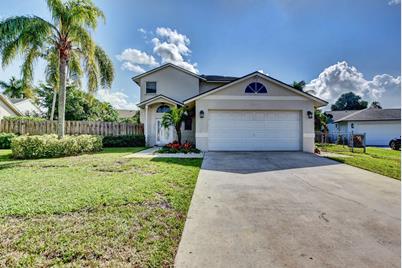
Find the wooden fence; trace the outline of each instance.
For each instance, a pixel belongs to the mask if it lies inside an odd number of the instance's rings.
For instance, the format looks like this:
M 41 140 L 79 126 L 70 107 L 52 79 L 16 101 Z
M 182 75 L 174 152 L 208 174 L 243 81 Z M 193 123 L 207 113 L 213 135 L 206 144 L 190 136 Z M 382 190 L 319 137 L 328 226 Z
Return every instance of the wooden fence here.
M 108 136 L 139 135 L 144 134 L 144 129 L 142 124 L 121 123 L 111 122 L 100 122 L 78 121 L 65 121 L 65 135 L 75 135 L 86 134 Z M 37 122 L 30 120 L 19 120 L 15 121 L 11 120 L 0 120 L 0 132 L 13 133 L 22 135 L 25 134 L 34 135 L 53 134 L 57 134 L 57 121 L 47 121 Z

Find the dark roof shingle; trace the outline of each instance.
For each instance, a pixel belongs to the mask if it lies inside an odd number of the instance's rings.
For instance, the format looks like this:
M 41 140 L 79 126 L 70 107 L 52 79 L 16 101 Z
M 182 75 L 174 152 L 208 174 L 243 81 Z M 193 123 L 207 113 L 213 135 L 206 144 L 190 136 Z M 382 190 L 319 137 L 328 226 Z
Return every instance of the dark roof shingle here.
M 334 120 L 335 122 L 348 121 L 378 121 L 397 120 L 401 120 L 401 109 L 377 109 L 369 108 L 360 111 L 356 111 L 336 120 Z
M 200 76 L 204 78 L 208 81 L 221 82 L 230 82 L 238 78 L 239 77 L 228 76 L 212 75 L 202 75 Z

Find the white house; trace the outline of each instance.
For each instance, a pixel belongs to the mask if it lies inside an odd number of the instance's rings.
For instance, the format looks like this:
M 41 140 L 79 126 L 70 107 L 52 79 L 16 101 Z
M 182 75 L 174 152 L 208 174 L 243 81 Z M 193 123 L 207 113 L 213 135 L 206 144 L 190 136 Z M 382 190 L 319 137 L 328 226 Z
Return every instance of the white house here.
M 329 133 L 347 133 L 366 134 L 366 145 L 384 146 L 388 146 L 391 139 L 400 137 L 401 133 L 401 109 L 377 109 L 369 108 L 364 110 L 354 111 L 330 111 L 325 113 L 332 118 L 328 125 Z
M 6 116 L 20 116 L 24 114 L 19 110 L 19 109 L 15 107 L 11 101 L 5 96 L 0 93 L 0 119 L 1 119 Z
M 38 106 L 30 99 L 11 98 L 9 99 L 13 104 L 23 115 L 36 116 L 41 115 L 42 112 Z
M 234 77 L 199 75 L 188 71 L 172 64 L 166 64 L 132 78 L 135 83 L 140 86 L 140 101 L 137 105 L 140 109 L 140 119 L 144 126 L 147 146 L 163 145 L 176 139 L 173 128 L 165 129 L 161 126 L 162 114 L 174 106 L 186 106 L 190 112 L 190 116 L 182 126 L 183 140 L 194 141 L 198 149 L 205 151 L 297 151 L 314 152 L 314 107 L 327 106 L 327 102 L 314 96 L 298 90 L 280 81 L 259 72 L 254 72 L 238 78 Z

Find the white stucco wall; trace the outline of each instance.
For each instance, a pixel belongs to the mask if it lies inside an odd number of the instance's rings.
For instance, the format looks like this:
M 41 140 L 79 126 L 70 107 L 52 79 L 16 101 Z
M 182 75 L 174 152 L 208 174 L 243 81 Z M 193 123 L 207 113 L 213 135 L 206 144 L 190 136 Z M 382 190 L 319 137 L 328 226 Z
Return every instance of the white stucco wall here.
M 178 101 L 182 101 L 191 97 L 199 93 L 199 79 L 196 77 L 179 70 L 172 67 L 167 67 L 163 69 L 150 74 L 145 76 L 140 79 L 140 102 L 151 98 L 157 95 L 161 94 L 174 99 Z M 146 94 L 146 81 L 157 82 L 157 92 L 154 94 Z
M 268 94 L 250 94 L 244 93 L 246 86 L 251 82 L 255 82 L 255 78 L 251 78 L 242 82 L 235 84 L 224 89 L 197 100 L 196 101 L 196 144 L 197 148 L 205 151 L 208 150 L 208 110 L 251 110 L 300 111 L 302 115 L 301 118 L 302 129 L 301 138 L 301 147 L 304 152 L 314 152 L 314 119 L 307 118 L 307 111 L 313 111 L 314 107 L 313 101 L 307 98 L 271 82 L 258 77 L 258 82 L 263 83 L 268 90 Z M 204 111 L 204 118 L 199 118 L 200 110 Z

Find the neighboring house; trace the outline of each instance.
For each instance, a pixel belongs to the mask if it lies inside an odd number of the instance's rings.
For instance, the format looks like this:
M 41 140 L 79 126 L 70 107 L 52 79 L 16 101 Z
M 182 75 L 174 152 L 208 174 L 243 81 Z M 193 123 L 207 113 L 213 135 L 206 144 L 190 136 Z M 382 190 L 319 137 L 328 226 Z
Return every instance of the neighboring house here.
M 364 110 L 354 111 L 330 111 L 325 113 L 333 117 L 328 124 L 329 132 L 334 133 L 349 133 L 353 132 L 359 134 L 366 134 L 366 145 L 387 146 L 391 139 L 401 136 L 401 109 L 379 109 L 369 108 Z
M 1 119 L 6 116 L 20 116 L 24 114 L 16 107 L 14 105 L 8 98 L 0 93 L 0 119 Z
M 163 145 L 176 139 L 173 128 L 164 129 L 161 124 L 161 119 L 164 113 L 174 106 L 186 106 L 190 111 L 191 116 L 182 126 L 182 140 L 194 142 L 198 148 L 204 151 L 271 151 L 299 151 L 314 152 L 314 107 L 321 107 L 327 105 L 326 101 L 296 89 L 280 81 L 259 72 L 254 72 L 239 78 L 234 77 L 199 75 L 188 71 L 172 64 L 166 64 L 132 78 L 140 87 L 140 101 L 137 105 L 140 109 L 140 119 L 144 126 L 147 145 Z
M 8 98 L 13 104 L 23 115 L 27 115 L 34 116 L 41 115 L 42 113 L 41 109 L 30 99 Z
M 131 118 L 136 114 L 138 110 L 131 110 L 121 109 L 117 109 L 118 115 L 118 117 L 124 119 Z

